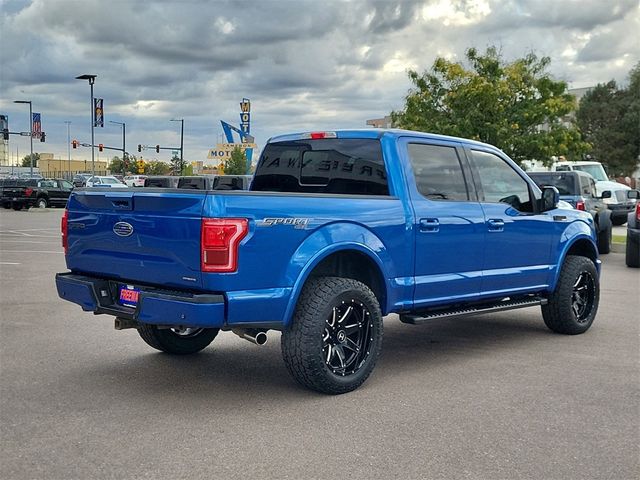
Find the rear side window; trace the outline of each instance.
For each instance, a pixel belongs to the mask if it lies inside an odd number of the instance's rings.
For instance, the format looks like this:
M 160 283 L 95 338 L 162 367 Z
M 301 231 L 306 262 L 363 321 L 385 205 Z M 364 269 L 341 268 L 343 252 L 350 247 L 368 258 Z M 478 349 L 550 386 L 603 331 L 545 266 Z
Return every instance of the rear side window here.
M 318 193 L 354 195 L 389 195 L 387 176 L 379 140 L 375 139 L 317 139 L 270 143 L 266 146 L 259 161 L 251 187 L 252 191 L 264 191 Z
M 220 176 L 215 178 L 213 190 L 243 190 L 243 178 L 236 176 Z
M 454 147 L 421 144 L 408 144 L 408 151 L 416 182 L 417 189 L 422 195 L 431 200 L 453 200 L 464 201 L 468 200 L 469 196 L 461 164 L 457 153 Z

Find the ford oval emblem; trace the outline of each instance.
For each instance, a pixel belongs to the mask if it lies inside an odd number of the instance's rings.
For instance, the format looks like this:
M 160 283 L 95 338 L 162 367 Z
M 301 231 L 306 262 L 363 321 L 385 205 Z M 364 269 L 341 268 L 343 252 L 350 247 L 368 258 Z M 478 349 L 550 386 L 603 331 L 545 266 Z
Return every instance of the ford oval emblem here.
M 116 235 L 123 237 L 127 237 L 133 234 L 133 226 L 130 224 L 126 222 L 118 222 L 113 226 L 113 230 Z

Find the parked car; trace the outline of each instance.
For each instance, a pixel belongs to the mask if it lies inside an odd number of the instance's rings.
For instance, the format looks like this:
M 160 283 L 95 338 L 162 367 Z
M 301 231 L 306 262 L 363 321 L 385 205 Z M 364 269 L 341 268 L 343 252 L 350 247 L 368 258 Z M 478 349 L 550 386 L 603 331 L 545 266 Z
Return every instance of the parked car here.
M 77 174 L 73 177 L 72 184 L 76 187 L 83 187 L 86 185 L 86 181 L 94 175 L 87 173 L 83 173 L 81 174 Z
M 114 174 L 112 176 L 119 180 L 121 183 L 125 184 L 124 177 L 123 175 Z
M 593 217 L 584 211 L 556 208 L 560 195 L 555 187 L 540 189 L 505 153 L 490 145 L 466 139 L 399 130 L 356 129 L 344 131 L 298 133 L 272 137 L 262 151 L 250 191 L 129 189 L 115 197 L 107 192 L 79 190 L 72 194 L 61 225 L 67 271 L 56 275 L 58 296 L 79 305 L 84 311 L 113 316 L 117 329 L 133 328 L 151 348 L 175 355 L 193 354 L 207 347 L 221 331 L 231 331 L 255 344 L 265 344 L 268 330 L 281 331 L 281 351 L 288 370 L 299 384 L 323 393 L 340 394 L 359 388 L 373 371 L 383 345 L 383 316 L 396 312 L 403 323 L 424 324 L 443 319 L 541 305 L 544 322 L 553 332 L 574 335 L 588 331 L 598 311 L 600 269 Z
M 95 176 L 90 178 L 86 182 L 86 187 L 96 187 L 119 188 L 129 188 L 121 182 L 116 178 L 112 176 Z
M 38 181 L 37 187 L 35 207 L 36 206 L 40 208 L 53 207 L 62 207 L 66 206 L 67 201 L 73 189 L 73 184 L 66 180 L 62 179 L 45 179 Z
M 181 177 L 173 176 L 150 176 L 145 179 L 144 187 L 161 188 L 177 188 L 179 179 Z
M 145 179 L 148 177 L 144 175 L 133 175 L 131 176 L 125 176 L 124 179 L 125 184 L 130 187 L 144 187 Z
M 588 173 L 577 171 L 549 172 L 529 172 L 528 174 L 539 187 L 552 186 L 556 187 L 560 194 L 560 199 L 566 201 L 575 209 L 585 211 L 592 215 L 596 228 L 598 249 L 601 254 L 610 253 L 612 237 L 612 224 L 611 213 L 607 208 L 605 201 L 611 197 L 611 191 L 604 191 L 600 197 L 597 193 L 594 178 Z
M 632 191 L 628 186 L 616 183 L 616 185 L 611 189 L 612 197 L 604 200 L 608 208 L 611 212 L 612 224 L 617 226 L 622 225 L 627 221 L 628 214 L 634 210 L 637 201 L 635 198 L 631 198 L 627 195 Z
M 627 221 L 626 258 L 626 266 L 637 268 L 640 267 L 640 192 L 637 190 L 632 190 L 627 193 L 629 199 L 636 199 L 635 209 L 628 214 Z

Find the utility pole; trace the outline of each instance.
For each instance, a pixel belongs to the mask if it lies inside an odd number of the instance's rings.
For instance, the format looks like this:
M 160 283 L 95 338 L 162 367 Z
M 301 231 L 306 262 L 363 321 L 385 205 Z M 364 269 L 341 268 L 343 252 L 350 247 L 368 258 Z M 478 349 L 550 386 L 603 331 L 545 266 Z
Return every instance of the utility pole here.
M 71 121 L 67 121 L 63 122 L 67 125 L 67 133 L 68 141 L 67 139 L 68 159 L 68 179 L 71 180 L 72 178 L 71 172 L 71 168 L 70 147 L 71 149 L 70 142 L 70 127 Z
M 14 103 L 19 104 L 29 104 L 29 114 L 30 136 L 30 178 L 34 177 L 33 176 L 33 123 L 32 102 L 30 101 L 14 101 Z
M 180 150 L 180 175 L 182 176 L 184 172 L 184 162 L 183 147 L 184 125 L 184 119 L 171 119 L 170 121 L 177 121 L 181 122 L 181 129 Z
M 122 170 L 123 175 L 126 175 L 126 125 L 124 122 L 110 121 L 109 122 L 109 123 L 121 125 L 122 129 L 122 161 L 123 167 L 122 165 L 123 172 Z
M 95 82 L 96 75 L 85 74 L 77 77 L 75 79 L 84 80 L 88 80 L 90 87 L 90 93 L 91 97 L 90 102 L 91 116 L 90 114 L 91 124 L 91 143 L 92 165 L 92 175 L 95 176 L 95 147 L 94 130 L 95 120 L 94 103 L 93 86 Z

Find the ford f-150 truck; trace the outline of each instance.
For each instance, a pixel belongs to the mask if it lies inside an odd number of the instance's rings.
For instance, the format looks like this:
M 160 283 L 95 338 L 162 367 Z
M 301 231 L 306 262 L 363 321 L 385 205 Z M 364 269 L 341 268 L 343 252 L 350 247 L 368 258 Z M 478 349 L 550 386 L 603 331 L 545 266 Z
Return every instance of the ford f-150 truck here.
M 575 335 L 589 330 L 598 309 L 600 268 L 593 219 L 587 212 L 555 208 L 560 197 L 554 187 L 539 188 L 512 160 L 493 146 L 469 140 L 407 131 L 370 129 L 292 134 L 271 138 L 263 150 L 249 192 L 165 189 L 103 190 L 97 188 L 74 190 L 62 220 L 62 238 L 68 272 L 56 275 L 58 295 L 90 312 L 114 316 L 116 329 L 135 328 L 148 346 L 172 354 L 192 354 L 208 346 L 220 331 L 231 331 L 259 345 L 265 342 L 268 330 L 280 330 L 282 354 L 289 372 L 300 384 L 323 393 L 340 394 L 359 387 L 371 373 L 382 348 L 383 316 L 396 312 L 403 323 L 418 324 L 438 319 L 541 305 L 544 322 L 552 331 Z

